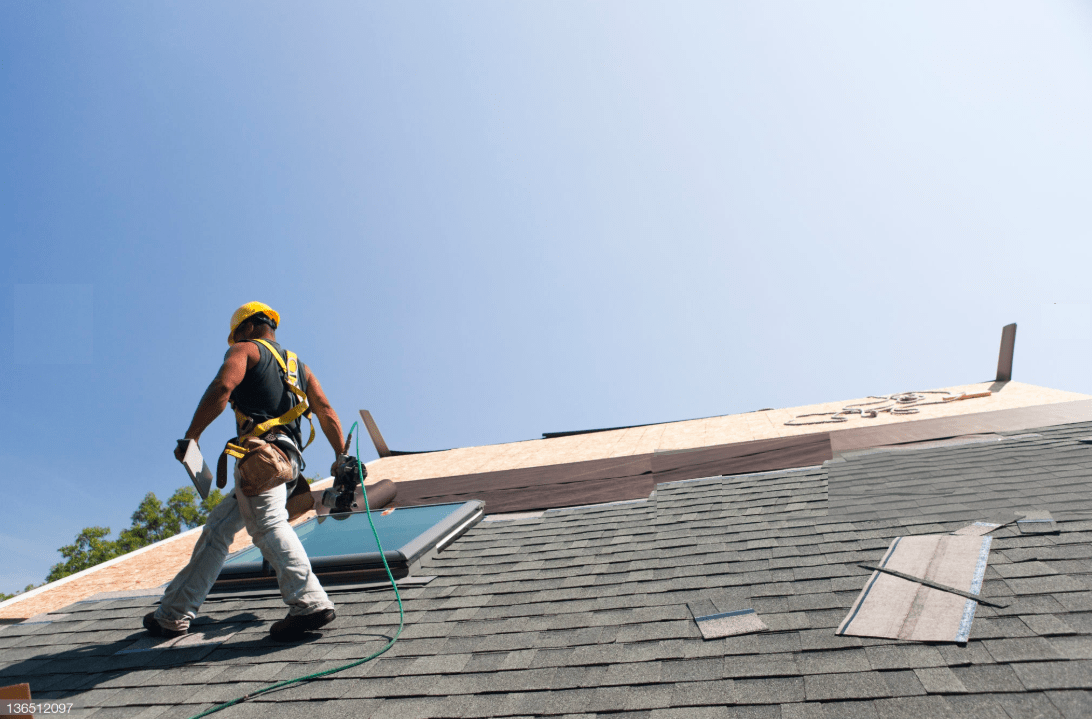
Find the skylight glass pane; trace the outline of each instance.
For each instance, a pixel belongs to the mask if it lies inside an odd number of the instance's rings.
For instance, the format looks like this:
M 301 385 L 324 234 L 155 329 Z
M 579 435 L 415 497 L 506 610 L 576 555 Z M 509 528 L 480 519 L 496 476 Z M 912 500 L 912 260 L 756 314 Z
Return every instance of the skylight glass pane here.
M 313 518 L 295 528 L 308 556 L 312 560 L 323 557 L 378 552 L 374 537 L 364 511 L 345 515 L 330 515 Z M 399 508 L 385 516 L 378 510 L 370 513 L 385 552 L 400 549 L 463 507 L 462 503 Z M 263 561 L 258 547 L 252 547 L 225 561 L 225 567 Z

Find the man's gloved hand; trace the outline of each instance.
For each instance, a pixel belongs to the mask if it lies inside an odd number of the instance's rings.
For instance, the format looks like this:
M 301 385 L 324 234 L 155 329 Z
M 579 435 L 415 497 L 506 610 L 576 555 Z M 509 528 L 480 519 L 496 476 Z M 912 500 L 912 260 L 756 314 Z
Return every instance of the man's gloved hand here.
M 183 462 L 185 454 L 184 443 L 179 442 L 176 446 L 174 450 L 174 455 L 179 462 Z
M 331 467 L 331 474 L 335 480 L 335 485 L 341 478 L 343 473 L 348 474 L 358 479 L 362 477 L 366 479 L 367 473 L 366 467 L 360 464 L 356 457 L 349 455 L 338 455 Z

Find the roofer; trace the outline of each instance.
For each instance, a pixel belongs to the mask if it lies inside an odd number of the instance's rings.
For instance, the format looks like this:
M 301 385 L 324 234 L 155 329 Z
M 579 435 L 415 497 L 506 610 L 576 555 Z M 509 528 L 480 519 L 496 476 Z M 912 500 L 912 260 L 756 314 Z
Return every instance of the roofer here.
M 346 451 L 340 421 L 311 370 L 276 342 L 275 331 L 279 323 L 279 314 L 263 302 L 251 302 L 240 307 L 231 317 L 227 351 L 222 367 L 202 397 L 184 438 L 198 441 L 203 431 L 220 415 L 230 400 L 236 416 L 238 436 L 230 440 L 217 466 L 217 487 L 226 487 L 226 454 L 237 457 L 234 490 L 211 511 L 190 560 L 168 586 L 158 609 L 144 617 L 144 626 L 152 635 L 173 637 L 187 633 L 189 625 L 220 572 L 235 534 L 245 526 L 254 544 L 275 571 L 284 602 L 289 606 L 288 617 L 273 624 L 269 632 L 275 638 L 290 638 L 328 624 L 335 619 L 334 606 L 314 574 L 302 544 L 288 520 L 286 502 L 303 470 L 301 417 L 314 412 L 336 455 Z M 181 445 L 174 453 L 181 462 L 184 451 Z M 312 423 L 308 444 L 315 437 Z

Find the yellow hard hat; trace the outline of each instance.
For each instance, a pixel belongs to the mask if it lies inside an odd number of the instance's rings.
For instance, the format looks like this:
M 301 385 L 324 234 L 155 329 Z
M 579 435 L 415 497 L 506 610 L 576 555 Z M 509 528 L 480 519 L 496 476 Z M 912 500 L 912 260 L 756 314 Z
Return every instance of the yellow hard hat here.
M 250 302 L 243 305 L 236 310 L 231 317 L 228 341 L 229 346 L 234 344 L 234 333 L 239 326 L 250 317 L 256 314 L 263 313 L 270 317 L 278 326 L 280 323 L 280 318 L 278 313 L 266 304 L 259 302 Z

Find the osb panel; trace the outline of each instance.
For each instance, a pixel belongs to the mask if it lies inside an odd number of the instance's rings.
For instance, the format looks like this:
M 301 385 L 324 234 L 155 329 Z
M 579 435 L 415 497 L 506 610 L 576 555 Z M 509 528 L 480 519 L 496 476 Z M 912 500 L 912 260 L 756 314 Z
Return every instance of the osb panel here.
M 672 450 L 803 435 L 863 427 L 870 427 L 1088 399 L 1088 395 L 1039 387 L 1011 381 L 992 396 L 921 407 L 919 413 L 904 415 L 879 414 L 875 419 L 852 415 L 844 422 L 785 427 L 786 422 L 800 415 L 820 412 L 833 413 L 848 405 L 868 400 L 859 398 L 786 409 L 780 409 L 556 438 L 457 449 L 426 454 L 384 458 L 368 463 L 371 482 L 385 477 L 397 482 L 518 469 L 649 453 L 658 450 Z M 986 382 L 942 388 L 956 394 L 986 392 L 993 383 Z
M 647 498 L 656 483 L 719 475 L 816 465 L 832 458 L 828 433 L 800 437 L 768 439 L 679 452 L 653 453 L 485 473 L 413 481 L 400 483 L 396 506 L 407 506 L 478 499 L 486 502 L 486 511 L 493 513 L 514 512 Z
M 997 432 L 1012 431 L 1092 420 L 1092 401 L 1088 400 L 1073 401 L 971 414 L 962 414 L 949 417 L 932 418 L 905 425 L 879 425 L 872 427 L 860 427 L 830 433 L 833 450 L 838 452 L 932 440 L 937 438 L 987 434 Z

